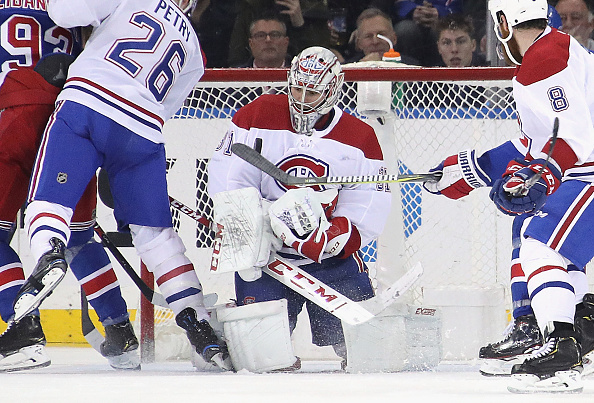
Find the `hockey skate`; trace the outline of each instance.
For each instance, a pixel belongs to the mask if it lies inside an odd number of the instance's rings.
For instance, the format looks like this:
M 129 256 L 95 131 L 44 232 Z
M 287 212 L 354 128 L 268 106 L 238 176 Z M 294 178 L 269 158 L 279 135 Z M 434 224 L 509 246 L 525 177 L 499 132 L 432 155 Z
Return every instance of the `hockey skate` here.
M 33 310 L 38 308 L 44 299 L 51 294 L 64 277 L 67 270 L 67 264 L 64 255 L 65 247 L 64 243 L 57 238 L 50 238 L 50 244 L 53 248 L 41 256 L 37 264 L 32 273 L 21 287 L 14 301 L 15 321 L 18 321 Z
M 578 337 L 583 357 L 582 356 L 584 369 L 582 373 L 583 376 L 594 374 L 594 294 L 585 294 L 583 301 L 583 307 L 579 305 L 575 315 L 575 328 L 578 333 Z
M 27 315 L 18 322 L 10 321 L 6 330 L 0 336 L 0 372 L 8 372 L 24 370 L 45 367 L 50 365 L 51 361 L 44 348 L 46 341 L 40 322 L 39 316 L 33 315 Z
M 516 364 L 522 363 L 530 354 L 530 352 L 542 346 L 542 336 L 534 315 L 524 315 L 517 318 L 507 328 L 502 341 L 490 344 L 480 349 L 479 356 L 483 361 L 480 370 L 481 374 L 487 376 L 507 376 L 511 374 L 512 367 Z
M 207 320 L 198 321 L 196 312 L 193 308 L 189 307 L 181 311 L 176 317 L 176 321 L 177 325 L 184 329 L 191 344 L 206 363 L 212 363 L 224 370 L 231 370 L 233 369 L 226 346 L 217 336 Z
M 110 366 L 115 369 L 132 370 L 141 370 L 139 351 L 138 350 L 139 344 L 129 320 L 112 325 L 105 326 L 105 340 L 100 346 L 101 354 L 108 359 Z
M 540 392 L 553 393 L 580 393 L 584 389 L 581 377 L 582 363 L 580 348 L 575 337 L 549 337 L 540 349 L 534 351 L 522 364 L 516 364 L 512 369 L 512 380 L 508 387 L 509 391 L 513 393 L 536 393 Z

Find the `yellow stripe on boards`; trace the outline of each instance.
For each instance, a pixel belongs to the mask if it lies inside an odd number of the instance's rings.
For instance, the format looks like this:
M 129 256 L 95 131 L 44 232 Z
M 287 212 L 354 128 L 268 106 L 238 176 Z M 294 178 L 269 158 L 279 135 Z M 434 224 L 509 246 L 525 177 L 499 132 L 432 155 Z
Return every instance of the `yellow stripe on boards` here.
M 42 326 L 46 337 L 47 343 L 52 345 L 89 346 L 82 333 L 81 320 L 81 309 L 49 309 L 43 310 L 43 308 L 40 312 Z M 89 315 L 92 321 L 101 334 L 104 334 L 103 327 L 99 321 L 97 315 L 94 310 L 89 309 Z M 129 310 L 130 319 L 133 323 L 136 314 L 136 310 Z M 0 333 L 6 330 L 7 324 L 0 320 Z

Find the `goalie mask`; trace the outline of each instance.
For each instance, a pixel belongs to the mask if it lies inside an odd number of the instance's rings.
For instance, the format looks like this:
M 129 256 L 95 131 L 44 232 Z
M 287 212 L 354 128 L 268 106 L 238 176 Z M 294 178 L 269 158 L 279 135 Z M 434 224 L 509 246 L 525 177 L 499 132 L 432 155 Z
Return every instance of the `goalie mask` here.
M 329 113 L 338 100 L 343 82 L 343 74 L 337 58 L 331 51 L 321 47 L 311 47 L 304 50 L 293 59 L 288 75 L 289 97 L 289 107 L 292 125 L 297 133 L 311 135 L 314 126 L 321 116 Z
M 520 65 L 522 57 L 516 42 L 513 38 L 513 27 L 521 23 L 532 20 L 543 19 L 547 20 L 548 14 L 548 4 L 546 0 L 489 0 L 489 8 L 494 24 L 494 30 L 498 39 L 503 46 L 506 58 L 514 64 Z M 501 16 L 505 16 L 506 24 L 503 23 Z

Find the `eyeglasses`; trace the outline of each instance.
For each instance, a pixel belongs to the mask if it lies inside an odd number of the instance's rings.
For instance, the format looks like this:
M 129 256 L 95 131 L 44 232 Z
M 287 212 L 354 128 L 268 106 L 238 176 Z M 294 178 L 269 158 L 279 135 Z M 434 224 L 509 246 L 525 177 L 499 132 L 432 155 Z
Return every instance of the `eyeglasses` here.
M 285 36 L 285 34 L 279 31 L 275 31 L 267 32 L 260 31 L 255 33 L 250 37 L 253 39 L 257 41 L 265 41 L 268 36 L 272 40 L 277 40 Z

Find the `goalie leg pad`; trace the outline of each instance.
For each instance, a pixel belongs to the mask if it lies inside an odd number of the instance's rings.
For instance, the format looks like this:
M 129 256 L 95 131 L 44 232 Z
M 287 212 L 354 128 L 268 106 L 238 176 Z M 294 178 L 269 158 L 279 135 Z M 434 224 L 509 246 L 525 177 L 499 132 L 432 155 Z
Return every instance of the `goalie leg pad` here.
M 291 341 L 286 299 L 249 304 L 237 307 L 217 309 L 217 320 L 222 322 L 229 352 L 235 370 L 245 369 L 254 373 L 268 372 L 289 367 L 296 362 Z

